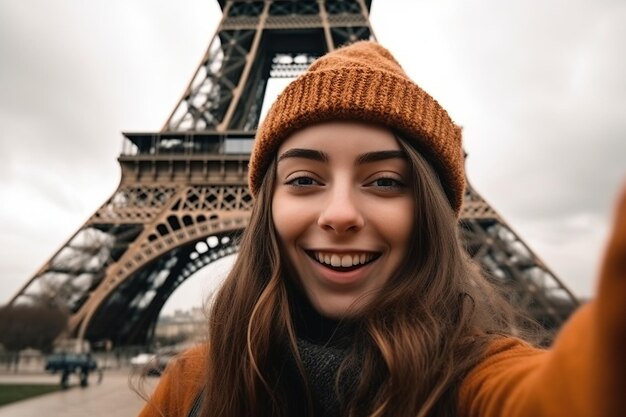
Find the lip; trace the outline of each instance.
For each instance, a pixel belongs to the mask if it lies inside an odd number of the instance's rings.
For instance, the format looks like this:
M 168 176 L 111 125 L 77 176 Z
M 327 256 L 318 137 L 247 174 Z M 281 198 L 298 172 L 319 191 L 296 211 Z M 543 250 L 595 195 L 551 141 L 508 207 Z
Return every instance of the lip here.
M 344 249 L 340 250 L 336 249 L 318 249 L 312 250 L 308 249 L 304 251 L 307 259 L 311 262 L 313 268 L 323 280 L 331 284 L 343 286 L 355 285 L 366 278 L 373 266 L 378 260 L 381 254 L 380 252 L 349 249 L 350 250 Z M 325 252 L 330 252 L 339 254 L 344 253 L 370 253 L 378 255 L 372 261 L 354 270 L 342 272 L 334 270 L 325 266 L 312 257 L 311 253 L 316 251 Z

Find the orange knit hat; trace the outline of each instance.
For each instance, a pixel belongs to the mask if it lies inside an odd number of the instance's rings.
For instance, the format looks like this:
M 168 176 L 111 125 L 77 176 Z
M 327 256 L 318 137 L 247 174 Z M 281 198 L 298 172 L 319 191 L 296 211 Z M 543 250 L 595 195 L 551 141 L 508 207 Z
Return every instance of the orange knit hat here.
M 257 132 L 249 164 L 249 186 L 252 194 L 256 196 L 268 165 L 282 142 L 298 129 L 321 122 L 341 120 L 361 121 L 385 125 L 406 139 L 430 162 L 441 181 L 452 208 L 459 216 L 465 184 L 463 153 L 461 143 L 461 129 L 455 125 L 445 110 L 432 97 L 411 81 L 390 52 L 378 44 L 370 41 L 360 41 L 338 49 L 325 55 L 314 62 L 307 71 L 286 87 L 273 104 Z

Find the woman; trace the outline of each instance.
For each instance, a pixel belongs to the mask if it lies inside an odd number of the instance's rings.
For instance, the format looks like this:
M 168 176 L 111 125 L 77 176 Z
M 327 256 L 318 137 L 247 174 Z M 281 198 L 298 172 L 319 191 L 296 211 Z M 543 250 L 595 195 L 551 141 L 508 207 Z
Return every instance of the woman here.
M 626 199 L 622 199 L 616 231 L 605 261 L 598 300 L 576 312 L 550 351 L 539 350 L 509 335 L 520 331 L 505 304 L 464 253 L 457 234 L 457 222 L 465 189 L 460 130 L 437 102 L 412 82 L 387 50 L 372 42 L 358 42 L 321 57 L 279 96 L 258 131 L 249 169 L 249 186 L 256 198 L 251 220 L 243 236 L 239 256 L 209 315 L 209 344 L 185 352 L 167 371 L 141 416 L 186 416 L 192 411 L 201 416 L 617 416 L 625 407 L 626 362 L 620 356 L 626 344 L 626 309 L 620 299 L 626 294 Z

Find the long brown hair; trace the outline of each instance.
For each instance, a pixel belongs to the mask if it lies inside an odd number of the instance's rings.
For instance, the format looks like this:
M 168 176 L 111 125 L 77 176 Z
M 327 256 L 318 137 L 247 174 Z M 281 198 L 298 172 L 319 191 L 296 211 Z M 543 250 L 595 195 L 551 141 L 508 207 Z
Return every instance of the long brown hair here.
M 464 376 L 479 361 L 490 339 L 510 332 L 514 315 L 508 304 L 488 282 L 460 244 L 457 221 L 435 172 L 418 151 L 400 137 L 399 142 L 411 163 L 415 199 L 414 228 L 407 256 L 402 265 L 368 305 L 359 311 L 354 339 L 344 364 L 358 364 L 360 376 L 349 399 L 339 395 L 346 416 L 456 416 L 457 390 Z M 233 268 L 216 298 L 210 313 L 207 382 L 202 415 L 206 417 L 283 416 L 288 414 L 288 400 L 284 385 L 279 382 L 286 355 L 293 357 L 304 382 L 306 377 L 299 355 L 290 309 L 287 271 L 272 221 L 271 202 L 275 179 L 275 163 L 268 168 L 253 209 L 250 222 L 242 237 L 239 254 Z M 310 393 L 307 398 L 309 415 L 313 414 Z

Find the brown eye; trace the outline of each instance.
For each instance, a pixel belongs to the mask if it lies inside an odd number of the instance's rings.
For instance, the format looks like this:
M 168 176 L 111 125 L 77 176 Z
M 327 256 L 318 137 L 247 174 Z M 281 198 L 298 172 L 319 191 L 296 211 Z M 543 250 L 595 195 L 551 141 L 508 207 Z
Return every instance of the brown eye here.
M 375 181 L 376 185 L 382 187 L 391 187 L 396 186 L 397 181 L 394 180 L 389 178 L 383 178 Z
M 319 183 L 312 178 L 303 176 L 301 176 L 288 181 L 286 184 L 296 187 L 304 187 L 308 186 L 319 185 Z
M 369 186 L 379 188 L 385 190 L 396 190 L 404 187 L 403 183 L 393 178 L 387 177 L 383 177 L 375 180 L 370 183 Z

